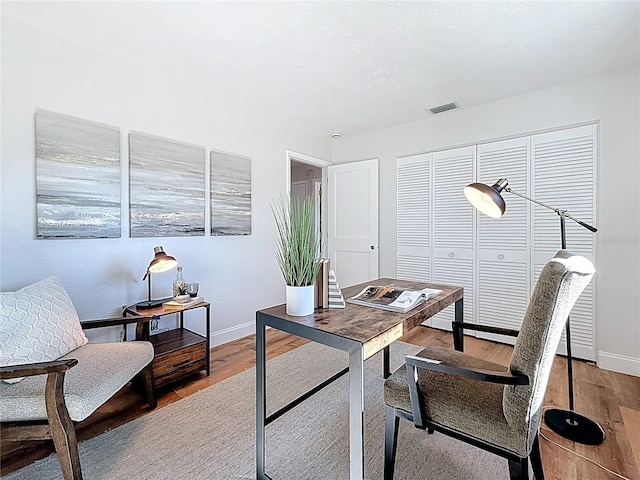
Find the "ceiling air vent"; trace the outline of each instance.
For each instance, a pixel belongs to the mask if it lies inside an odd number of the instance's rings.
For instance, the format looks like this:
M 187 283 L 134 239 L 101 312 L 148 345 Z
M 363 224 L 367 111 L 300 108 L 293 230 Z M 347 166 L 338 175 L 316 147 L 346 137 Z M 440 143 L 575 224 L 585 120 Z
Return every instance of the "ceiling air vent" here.
M 454 102 L 453 102 L 451 103 L 450 103 L 435 107 L 428 109 L 429 112 L 434 115 L 437 114 L 447 111 L 459 108 L 458 104 Z

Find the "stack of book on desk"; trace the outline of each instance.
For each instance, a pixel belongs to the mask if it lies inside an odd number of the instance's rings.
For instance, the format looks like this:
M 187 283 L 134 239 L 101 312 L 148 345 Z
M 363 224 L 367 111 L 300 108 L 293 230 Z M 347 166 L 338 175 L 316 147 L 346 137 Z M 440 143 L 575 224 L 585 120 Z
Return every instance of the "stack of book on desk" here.
M 178 310 L 192 306 L 202 302 L 204 298 L 201 296 L 194 297 L 190 297 L 189 301 L 183 302 L 178 302 L 173 300 L 164 303 L 163 305 L 166 310 L 170 310 L 173 309 Z

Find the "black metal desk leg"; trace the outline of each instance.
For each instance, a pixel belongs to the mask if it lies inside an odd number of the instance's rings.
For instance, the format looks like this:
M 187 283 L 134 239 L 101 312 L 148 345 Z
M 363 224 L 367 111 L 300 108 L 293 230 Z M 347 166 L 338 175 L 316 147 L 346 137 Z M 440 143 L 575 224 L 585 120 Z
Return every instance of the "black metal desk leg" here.
M 387 379 L 390 375 L 390 347 L 389 345 L 383 348 L 383 378 Z
M 453 331 L 454 348 L 458 351 L 464 351 L 464 333 L 463 328 L 454 328 Z M 455 302 L 455 322 L 463 322 L 463 298 L 461 298 Z
M 206 373 L 209 377 L 211 368 L 210 353 L 211 346 L 210 343 L 210 305 L 206 305 L 206 337 L 207 341 L 206 342 L 207 346 L 206 363 Z
M 265 326 L 261 318 L 259 311 L 256 315 L 256 467 L 257 479 L 261 480 L 269 478 L 265 472 L 265 432 L 266 410 L 266 398 L 265 394 L 266 388 L 266 349 Z
M 362 347 L 358 347 L 349 353 L 349 373 L 350 395 L 349 417 L 350 427 L 350 480 L 362 480 L 364 477 L 364 371 L 364 353 Z

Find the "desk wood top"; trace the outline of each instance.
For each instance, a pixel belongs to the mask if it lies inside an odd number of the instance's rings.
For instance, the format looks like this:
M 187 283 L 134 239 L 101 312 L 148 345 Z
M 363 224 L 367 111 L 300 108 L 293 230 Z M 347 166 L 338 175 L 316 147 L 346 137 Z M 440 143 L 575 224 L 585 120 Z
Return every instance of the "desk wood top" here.
M 365 344 L 375 343 L 379 341 L 384 344 L 388 344 L 392 338 L 396 339 L 434 315 L 463 297 L 463 287 L 417 282 L 387 278 L 380 278 L 342 289 L 345 300 L 357 294 L 368 285 L 393 286 L 408 289 L 414 289 L 433 288 L 443 290 L 440 294 L 405 313 L 395 312 L 364 306 L 347 303 L 345 309 L 316 309 L 313 314 L 301 317 L 287 315 L 285 304 L 260 310 L 260 313 L 275 317 L 344 337 Z

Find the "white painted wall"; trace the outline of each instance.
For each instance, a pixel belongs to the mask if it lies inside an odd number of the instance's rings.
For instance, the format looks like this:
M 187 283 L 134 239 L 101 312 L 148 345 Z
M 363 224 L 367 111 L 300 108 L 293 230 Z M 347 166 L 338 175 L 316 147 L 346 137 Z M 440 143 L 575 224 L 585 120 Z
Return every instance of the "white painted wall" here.
M 442 149 L 593 121 L 599 121 L 599 200 L 597 244 L 598 251 L 597 280 L 598 284 L 596 336 L 599 366 L 640 376 L 640 191 L 640 72 L 633 68 L 529 93 L 472 108 L 449 112 L 420 121 L 352 137 L 345 136 L 333 143 L 333 162 L 340 163 L 376 157 L 380 158 L 380 270 L 382 276 L 394 276 L 396 252 L 396 156 Z
M 200 292 L 212 305 L 212 343 L 218 344 L 254 331 L 255 310 L 284 302 L 284 284 L 274 258 L 275 228 L 268 202 L 286 190 L 287 168 L 286 148 L 327 159 L 330 155 L 330 142 L 324 137 L 315 137 L 287 125 L 279 118 L 268 117 L 251 105 L 231 105 L 225 99 L 225 92 L 203 91 L 146 68 L 142 58 L 137 66 L 128 64 L 2 16 L 2 101 L 0 283 L 2 291 L 12 290 L 51 275 L 57 276 L 67 288 L 82 319 L 119 315 L 120 306 L 146 299 L 146 285 L 141 279 L 157 245 L 161 245 L 183 265 L 185 279 L 200 282 Z M 253 235 L 244 237 L 128 238 L 128 164 L 127 133 L 133 130 L 252 157 Z M 121 127 L 123 235 L 121 239 L 72 240 L 35 240 L 35 194 L 34 109 L 43 109 Z M 153 297 L 170 295 L 175 270 L 153 276 Z M 203 315 L 189 311 L 188 322 L 203 334 L 205 326 Z

